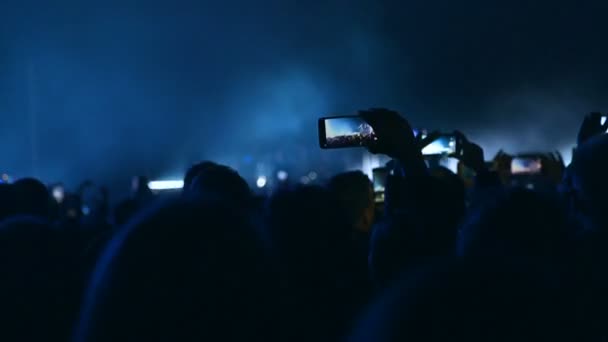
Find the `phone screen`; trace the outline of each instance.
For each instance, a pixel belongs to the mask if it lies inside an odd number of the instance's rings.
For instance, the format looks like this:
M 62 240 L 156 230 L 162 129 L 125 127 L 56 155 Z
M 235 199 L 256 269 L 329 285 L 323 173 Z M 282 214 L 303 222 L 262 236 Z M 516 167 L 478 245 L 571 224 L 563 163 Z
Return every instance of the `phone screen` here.
M 375 200 L 378 204 L 378 202 L 384 202 L 384 196 L 387 179 L 390 172 L 388 168 L 376 168 L 372 170 L 373 176 L 373 185 L 375 196 Z
M 457 139 L 453 136 L 444 135 L 439 137 L 427 146 L 423 148 L 422 153 L 424 155 L 434 155 L 451 154 L 456 153 L 457 149 Z
M 602 116 L 601 119 L 601 125 L 604 125 L 608 119 L 608 116 Z M 608 130 L 605 132 L 608 133 Z
M 321 148 L 331 149 L 334 148 L 357 147 L 364 147 L 373 144 L 377 139 L 371 126 L 364 121 L 360 116 L 344 116 L 342 117 L 333 117 L 323 118 L 319 120 L 319 139 Z
M 542 161 L 538 158 L 513 158 L 511 165 L 511 173 L 515 175 L 530 174 L 539 174 L 542 170 Z
M 389 175 L 389 170 L 386 168 L 377 168 L 373 170 L 373 179 L 374 191 L 377 192 L 384 192 L 388 175 Z

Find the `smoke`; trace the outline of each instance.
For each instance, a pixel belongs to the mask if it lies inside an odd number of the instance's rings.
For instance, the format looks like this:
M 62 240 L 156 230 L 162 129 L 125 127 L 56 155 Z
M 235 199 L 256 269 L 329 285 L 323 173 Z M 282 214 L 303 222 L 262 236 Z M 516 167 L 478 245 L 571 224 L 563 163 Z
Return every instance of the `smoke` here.
M 117 3 L 52 2 L 17 8 L 8 5 L 1 15 L 0 50 L 0 144 L 3 148 L 0 170 L 19 175 L 35 173 L 46 180 L 123 179 L 135 174 L 154 176 L 179 175 L 190 162 L 202 159 L 226 160 L 271 153 L 279 147 L 298 146 L 318 155 L 315 119 L 330 114 L 350 114 L 359 109 L 381 106 L 399 110 L 415 127 L 450 131 L 458 128 L 485 147 L 488 158 L 501 148 L 509 152 L 540 150 L 569 150 L 583 115 L 592 110 L 607 110 L 606 82 L 608 71 L 601 14 L 607 5 L 600 2 L 574 7 L 558 1 L 485 3 L 480 1 L 380 2 L 331 0 L 307 5 L 278 1 L 197 2 L 193 1 L 155 2 L 143 7 L 132 1 Z

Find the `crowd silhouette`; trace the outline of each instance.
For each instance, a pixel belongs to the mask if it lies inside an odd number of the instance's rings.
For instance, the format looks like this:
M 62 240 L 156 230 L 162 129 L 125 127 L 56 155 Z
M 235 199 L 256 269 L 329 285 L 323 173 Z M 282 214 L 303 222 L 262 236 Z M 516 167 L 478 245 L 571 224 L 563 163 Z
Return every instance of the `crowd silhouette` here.
M 334 176 L 327 184 L 286 186 L 266 197 L 257 196 L 239 174 L 231 168 L 208 161 L 192 166 L 185 174 L 181 192 L 160 198 L 148 188 L 145 176 L 134 179 L 132 195 L 111 209 L 107 203 L 107 190 L 85 186 L 58 199 L 40 180 L 28 178 L 0 186 L 0 314 L 0 340 L 5 341 L 360 341 L 533 341 L 545 340 L 608 341 L 608 215 L 608 134 L 599 112 L 588 115 L 581 126 L 573 161 L 568 167 L 553 153 L 542 156 L 543 171 L 522 180 L 508 172 L 513 157 L 501 152 L 488 164 L 482 148 L 457 132 L 463 148 L 454 156 L 474 176 L 469 180 L 442 167 L 428 166 L 420 152 L 429 139 L 416 139 L 407 120 L 392 110 L 374 109 L 360 113 L 375 132 L 376 141 L 368 150 L 391 157 L 383 204 L 377 204 L 371 180 L 362 172 L 348 172 Z

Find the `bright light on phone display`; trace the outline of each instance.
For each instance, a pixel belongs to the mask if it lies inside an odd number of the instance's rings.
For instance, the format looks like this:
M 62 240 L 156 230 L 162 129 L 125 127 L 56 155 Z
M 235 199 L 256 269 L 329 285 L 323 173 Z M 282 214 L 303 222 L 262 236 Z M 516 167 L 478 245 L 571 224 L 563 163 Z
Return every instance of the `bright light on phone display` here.
M 542 168 L 542 164 L 540 159 L 532 158 L 514 158 L 511 164 L 511 173 L 515 175 L 528 174 L 537 174 L 541 172 Z
M 362 118 L 356 117 L 339 117 L 337 118 L 329 118 L 324 120 L 325 136 L 327 148 L 334 148 L 356 146 L 368 146 L 377 139 L 371 126 L 365 122 Z
M 456 152 L 457 145 L 455 137 L 445 136 L 441 136 L 431 143 L 424 148 L 423 147 L 422 154 L 425 155 L 432 155 L 451 154 Z

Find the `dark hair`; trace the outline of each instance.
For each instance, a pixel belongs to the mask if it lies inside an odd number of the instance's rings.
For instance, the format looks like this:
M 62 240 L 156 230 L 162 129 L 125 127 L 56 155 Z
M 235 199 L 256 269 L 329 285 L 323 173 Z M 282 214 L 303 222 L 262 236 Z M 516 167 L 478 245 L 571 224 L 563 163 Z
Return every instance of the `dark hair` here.
M 380 342 L 399 341 L 482 341 L 501 340 L 526 341 L 549 340 L 570 340 L 579 338 L 581 332 L 577 329 L 573 303 L 556 277 L 550 272 L 524 263 L 513 265 L 490 262 L 465 263 L 448 260 L 424 266 L 405 274 L 390 290 L 383 294 L 359 323 L 350 341 L 376 341 Z
M 158 205 L 132 220 L 109 244 L 98 264 L 87 296 L 76 341 L 127 341 L 151 339 L 159 340 L 205 339 L 243 340 L 267 336 L 270 320 L 272 284 L 257 233 L 247 214 L 216 202 L 203 205 L 182 198 Z
M 341 210 L 346 216 L 348 223 L 352 226 L 359 220 L 363 211 L 374 205 L 373 186 L 367 175 L 360 171 L 353 171 L 336 175 L 328 182 L 328 187 L 335 195 Z
M 16 191 L 18 207 L 20 213 L 25 214 L 34 215 L 42 217 L 47 217 L 50 215 L 51 205 L 50 207 L 51 198 L 47 187 L 39 180 L 32 178 L 25 178 L 19 180 L 14 183 L 14 187 Z
M 473 210 L 463 226 L 458 247 L 459 254 L 466 256 L 477 257 L 522 258 L 543 261 L 556 261 L 562 258 L 567 251 L 567 244 L 574 232 L 564 208 L 558 200 L 548 195 L 521 188 L 516 188 L 494 193 L 491 198 L 487 198 L 484 206 Z
M 194 176 L 189 182 L 187 187 L 185 181 L 183 193 L 188 196 L 201 199 L 214 199 L 232 202 L 237 206 L 250 206 L 252 199 L 252 193 L 247 183 L 236 171 L 229 167 L 222 165 L 206 162 L 193 167 L 196 171 L 189 170 L 187 178 Z
M 214 162 L 208 161 L 205 161 L 195 164 L 188 169 L 185 175 L 183 189 L 190 189 L 195 178 L 209 169 L 215 167 L 220 166 Z

